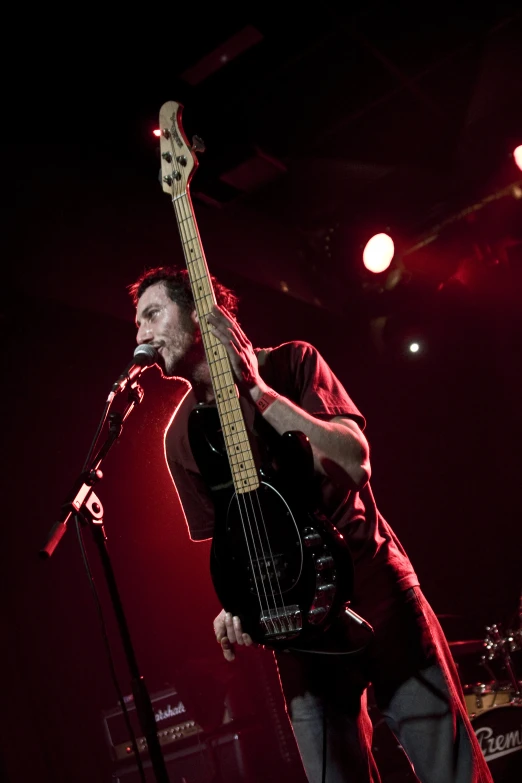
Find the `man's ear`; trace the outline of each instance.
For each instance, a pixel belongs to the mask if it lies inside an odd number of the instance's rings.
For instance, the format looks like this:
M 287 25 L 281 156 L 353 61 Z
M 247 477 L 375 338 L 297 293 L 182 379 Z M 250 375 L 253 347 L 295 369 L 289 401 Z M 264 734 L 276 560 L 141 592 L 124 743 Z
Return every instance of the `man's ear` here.
M 194 324 L 199 325 L 199 321 L 197 313 L 195 308 L 194 308 L 191 313 L 190 316 Z

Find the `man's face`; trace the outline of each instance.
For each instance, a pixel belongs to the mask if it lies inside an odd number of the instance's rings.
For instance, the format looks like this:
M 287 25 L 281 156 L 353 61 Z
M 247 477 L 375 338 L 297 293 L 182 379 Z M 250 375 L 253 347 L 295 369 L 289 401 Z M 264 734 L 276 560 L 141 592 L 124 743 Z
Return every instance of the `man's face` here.
M 138 328 L 137 337 L 138 344 L 149 343 L 157 349 L 161 358 L 160 364 L 163 374 L 168 377 L 175 375 L 190 376 L 190 371 L 195 359 L 194 353 L 196 346 L 200 343 L 199 334 L 195 319 L 182 310 L 177 303 L 173 302 L 169 297 L 163 282 L 158 282 L 146 289 L 138 301 L 136 316 L 136 323 Z

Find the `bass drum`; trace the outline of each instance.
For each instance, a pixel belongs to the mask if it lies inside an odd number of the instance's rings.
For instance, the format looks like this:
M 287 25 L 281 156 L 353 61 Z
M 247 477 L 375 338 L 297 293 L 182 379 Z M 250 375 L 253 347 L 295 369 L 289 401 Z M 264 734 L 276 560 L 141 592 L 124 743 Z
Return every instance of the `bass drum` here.
M 468 716 L 472 719 L 490 709 L 509 704 L 513 702 L 514 695 L 513 688 L 510 684 L 497 684 L 493 683 L 487 684 L 481 683 L 477 683 L 471 686 L 467 685 L 463 686 L 464 695 Z
M 493 779 L 497 783 L 520 783 L 522 779 L 522 705 L 511 704 L 503 706 L 496 706 L 471 719 L 471 723 L 477 737 L 481 749 L 489 766 Z

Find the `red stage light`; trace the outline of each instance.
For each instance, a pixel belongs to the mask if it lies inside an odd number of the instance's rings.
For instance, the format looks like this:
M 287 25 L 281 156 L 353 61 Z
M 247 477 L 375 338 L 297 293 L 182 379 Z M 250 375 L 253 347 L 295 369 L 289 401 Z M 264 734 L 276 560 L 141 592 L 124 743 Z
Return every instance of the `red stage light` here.
M 522 145 L 518 145 L 513 152 L 513 156 L 516 164 L 521 171 L 522 169 Z
M 153 131 L 153 135 L 157 137 L 157 138 L 161 137 L 162 133 L 160 129 L 156 129 Z
M 390 236 L 384 233 L 380 233 L 373 236 L 367 243 L 363 252 L 363 261 L 366 268 L 373 273 L 379 273 L 386 270 L 390 266 L 394 253 L 394 243 Z

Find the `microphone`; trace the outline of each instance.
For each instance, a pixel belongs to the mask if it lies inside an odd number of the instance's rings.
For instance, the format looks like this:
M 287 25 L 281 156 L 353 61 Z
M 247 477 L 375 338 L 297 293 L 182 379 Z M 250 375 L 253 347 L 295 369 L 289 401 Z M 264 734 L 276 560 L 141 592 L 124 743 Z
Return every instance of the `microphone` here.
M 149 344 L 137 345 L 133 355 L 133 359 L 119 377 L 112 387 L 111 392 L 113 396 L 124 390 L 128 384 L 134 382 L 141 374 L 144 370 L 158 362 L 159 356 L 157 349 Z

